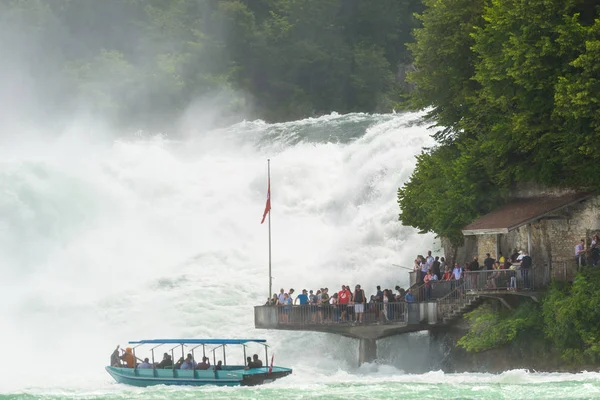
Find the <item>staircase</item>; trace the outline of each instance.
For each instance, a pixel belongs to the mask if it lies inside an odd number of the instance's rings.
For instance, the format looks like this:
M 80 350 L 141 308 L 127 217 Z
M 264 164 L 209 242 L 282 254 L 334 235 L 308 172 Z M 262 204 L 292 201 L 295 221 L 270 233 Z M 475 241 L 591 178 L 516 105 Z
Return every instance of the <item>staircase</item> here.
M 456 308 L 453 307 L 444 314 L 441 319 L 441 323 L 446 324 L 451 324 L 460 318 L 464 314 L 471 311 L 477 307 L 482 301 L 480 296 L 476 295 L 468 295 L 463 303 L 458 301 L 453 304 Z
M 475 308 L 482 302 L 481 296 L 472 292 L 467 292 L 464 282 L 447 295 L 437 300 L 437 323 L 447 325 L 455 322 L 466 313 L 473 310 Z

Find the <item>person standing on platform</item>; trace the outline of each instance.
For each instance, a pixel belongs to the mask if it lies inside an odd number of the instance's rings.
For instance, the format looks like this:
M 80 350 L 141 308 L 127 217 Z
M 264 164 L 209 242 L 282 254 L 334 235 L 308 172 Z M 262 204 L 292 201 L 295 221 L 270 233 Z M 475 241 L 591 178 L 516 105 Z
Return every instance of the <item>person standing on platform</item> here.
M 521 272 L 523 279 L 524 285 L 524 289 L 528 290 L 531 289 L 530 285 L 529 276 L 529 272 L 532 266 L 532 259 L 529 255 L 527 251 L 523 251 L 523 256 L 521 260 Z
M 359 324 L 363 323 L 364 310 L 365 302 L 366 304 L 366 299 L 364 291 L 358 283 L 355 288 L 354 295 L 354 304 L 356 316 L 356 322 Z

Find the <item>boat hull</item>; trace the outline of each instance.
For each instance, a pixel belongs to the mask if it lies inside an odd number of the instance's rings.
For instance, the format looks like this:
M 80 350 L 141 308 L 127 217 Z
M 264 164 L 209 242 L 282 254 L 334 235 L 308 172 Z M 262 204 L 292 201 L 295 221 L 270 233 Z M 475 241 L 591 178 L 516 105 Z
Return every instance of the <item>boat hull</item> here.
M 271 373 L 268 372 L 268 368 L 259 368 L 246 370 L 241 367 L 225 367 L 226 369 L 217 371 L 209 370 L 195 370 L 149 369 L 139 369 L 110 367 L 106 367 L 107 372 L 114 378 L 116 382 L 134 386 L 143 387 L 158 385 L 173 385 L 196 386 L 212 385 L 221 386 L 251 386 L 263 384 L 271 382 L 276 379 L 286 376 L 292 373 L 291 369 L 279 367 L 274 367 Z

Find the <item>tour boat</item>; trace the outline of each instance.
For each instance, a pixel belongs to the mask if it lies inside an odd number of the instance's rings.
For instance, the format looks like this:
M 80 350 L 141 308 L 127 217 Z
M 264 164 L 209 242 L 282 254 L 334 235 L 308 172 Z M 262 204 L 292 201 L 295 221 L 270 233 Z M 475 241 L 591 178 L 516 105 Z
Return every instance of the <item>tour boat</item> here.
M 151 339 L 128 342 L 132 347 L 128 348 L 134 359 L 140 360 L 135 355 L 136 348 L 143 345 L 154 345 L 150 350 L 152 358 L 152 364 L 143 368 L 136 362 L 133 368 L 116 365 L 107 366 L 105 370 L 119 383 L 144 387 L 154 385 L 182 385 L 199 386 L 206 385 L 229 386 L 252 386 L 271 382 L 292 373 L 292 369 L 273 366 L 273 356 L 269 367 L 268 362 L 268 348 L 264 339 Z M 172 345 L 165 353 L 170 354 L 173 364 L 175 364 L 175 349 L 183 357 L 186 352 L 194 358 L 196 349 L 201 348 L 201 356 L 206 357 L 207 351 L 212 352 L 212 365 L 207 369 L 179 369 L 171 367 L 159 368 L 154 358 L 154 350 L 163 345 Z M 246 362 L 246 346 L 250 343 L 257 343 L 264 346 L 265 367 L 249 368 Z M 229 345 L 242 345 L 244 355 L 244 363 L 232 365 L 227 364 L 225 347 Z M 217 361 L 216 350 L 222 348 L 222 365 L 216 369 Z M 200 354 L 198 349 L 195 354 Z

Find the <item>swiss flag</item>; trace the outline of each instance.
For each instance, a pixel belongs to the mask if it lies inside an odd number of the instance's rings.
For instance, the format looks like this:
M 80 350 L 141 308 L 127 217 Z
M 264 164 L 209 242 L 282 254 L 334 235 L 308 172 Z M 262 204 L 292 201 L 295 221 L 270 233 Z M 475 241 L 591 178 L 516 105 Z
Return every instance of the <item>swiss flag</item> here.
M 266 204 L 265 208 L 261 222 L 261 224 L 263 224 L 267 215 L 270 211 L 271 207 L 270 196 L 270 179 L 269 177 L 268 184 L 268 188 Z

